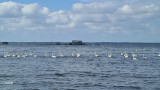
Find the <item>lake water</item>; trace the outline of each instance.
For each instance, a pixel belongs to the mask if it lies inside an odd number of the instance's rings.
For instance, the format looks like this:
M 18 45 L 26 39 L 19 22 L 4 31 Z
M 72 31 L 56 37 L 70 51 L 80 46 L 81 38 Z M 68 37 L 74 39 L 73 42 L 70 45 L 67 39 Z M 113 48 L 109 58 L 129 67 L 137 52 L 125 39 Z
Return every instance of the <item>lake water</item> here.
M 160 44 L 155 44 L 133 43 L 108 43 L 106 44 L 102 44 L 92 45 L 94 44 L 77 46 L 71 45 L 40 45 L 24 44 L 4 45 L 0 45 L 0 90 L 160 90 L 160 57 L 157 56 L 160 51 Z M 29 55 L 24 58 L 12 57 L 12 56 L 4 58 L 4 52 L 8 52 L 10 54 L 16 53 L 20 54 L 24 53 Z M 130 56 L 127 58 L 121 56 L 121 52 L 125 52 Z M 72 52 L 74 54 L 78 51 L 81 55 L 80 57 L 72 56 Z M 135 52 L 137 60 L 132 60 L 132 52 Z M 35 52 L 39 57 L 34 57 L 28 54 Z M 57 57 L 55 58 L 51 58 L 52 51 Z M 108 57 L 108 53 L 113 53 L 111 58 Z M 59 55 L 60 51 L 65 57 L 60 57 Z M 99 56 L 100 57 L 95 57 L 95 50 Z M 143 53 L 147 59 L 142 58 Z M 46 52 L 47 52 L 48 57 L 44 57 Z

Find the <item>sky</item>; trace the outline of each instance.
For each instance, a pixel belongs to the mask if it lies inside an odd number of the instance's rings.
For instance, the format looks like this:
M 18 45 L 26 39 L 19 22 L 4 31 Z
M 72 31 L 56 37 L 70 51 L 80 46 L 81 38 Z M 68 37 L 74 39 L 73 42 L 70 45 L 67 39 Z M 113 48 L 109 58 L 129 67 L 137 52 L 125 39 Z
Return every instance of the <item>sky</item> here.
M 85 42 L 160 42 L 160 0 L 11 0 L 0 0 L 0 42 L 6 41 L 11 42 L 68 42 L 74 40 L 81 40 Z

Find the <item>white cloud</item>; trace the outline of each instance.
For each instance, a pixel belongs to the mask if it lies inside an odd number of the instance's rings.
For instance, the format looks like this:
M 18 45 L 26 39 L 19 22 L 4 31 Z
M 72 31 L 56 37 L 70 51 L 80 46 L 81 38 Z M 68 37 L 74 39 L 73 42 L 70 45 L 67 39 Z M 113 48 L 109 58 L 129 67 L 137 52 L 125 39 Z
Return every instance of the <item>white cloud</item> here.
M 69 13 L 64 11 L 57 11 L 59 12 L 54 12 L 50 14 L 49 13 L 49 17 L 45 20 L 49 23 L 60 24 L 65 24 L 69 23 L 70 19 Z
M 36 3 L 30 4 L 22 4 L 14 2 L 11 1 L 7 2 L 0 3 L 0 30 L 57 30 L 68 30 L 68 31 L 84 29 L 88 30 L 88 32 L 98 32 L 117 33 L 121 32 L 123 33 L 127 33 L 136 31 L 140 31 L 148 29 L 153 29 L 150 31 L 155 31 L 159 32 L 158 29 L 160 28 L 159 25 L 157 25 L 160 21 L 159 19 L 160 15 L 160 9 L 159 11 L 160 6 L 159 4 L 150 2 L 146 3 L 144 3 L 137 0 L 130 1 L 126 0 L 121 1 L 117 0 L 111 0 L 105 1 L 107 0 L 102 0 L 98 2 L 98 0 L 82 0 L 88 2 L 90 2 L 85 4 L 81 3 L 77 3 L 73 4 L 72 9 L 72 11 L 68 11 L 62 10 L 55 12 L 50 12 L 48 8 L 47 7 L 43 7 Z M 153 28 L 148 28 L 148 24 L 151 27 Z M 156 20 L 157 24 L 153 22 Z M 140 3 L 137 4 L 137 2 L 141 2 Z M 92 1 L 96 1 L 97 2 L 92 2 Z
M 44 22 L 46 18 L 47 17 L 48 17 L 49 12 L 48 8 L 44 7 L 42 7 L 36 3 L 34 4 L 29 4 L 27 5 L 14 2 L 10 1 L 8 2 L 6 2 L 0 3 L 0 16 L 1 16 L 0 18 L 1 22 L 0 20 L 0 25 L 1 29 L 0 30 L 37 30 L 46 29 L 44 24 L 46 23 Z
M 11 1 L 8 2 L 0 3 L 0 16 L 3 17 L 12 17 L 19 16 L 21 13 L 20 8 L 23 6 L 21 5 Z
M 122 13 L 128 13 L 126 14 L 131 13 L 132 13 L 132 10 L 129 5 L 125 5 L 121 8 L 120 9 Z
M 24 6 L 21 10 L 23 15 L 29 16 L 32 15 L 45 15 L 49 14 L 49 12 L 48 8 L 44 7 L 42 7 L 36 3 L 33 4 L 25 5 Z
M 107 0 L 82 0 L 80 1 L 87 2 L 102 2 Z
M 73 13 L 76 13 L 83 14 L 81 13 L 86 14 L 101 14 L 112 13 L 116 8 L 115 9 L 116 4 L 112 2 L 104 2 L 106 3 L 102 2 L 92 2 L 94 3 L 85 4 L 79 3 L 73 4 Z

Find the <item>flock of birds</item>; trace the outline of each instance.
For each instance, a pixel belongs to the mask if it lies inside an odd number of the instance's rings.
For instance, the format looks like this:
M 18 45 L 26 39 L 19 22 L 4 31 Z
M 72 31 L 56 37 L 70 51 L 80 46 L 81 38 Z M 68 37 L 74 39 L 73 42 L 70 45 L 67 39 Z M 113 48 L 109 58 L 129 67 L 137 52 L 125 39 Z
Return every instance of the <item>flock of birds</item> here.
M 131 58 L 132 56 L 132 60 L 137 60 L 137 55 L 134 53 L 133 52 Z M 123 57 L 128 58 L 129 56 L 126 52 L 124 53 L 121 52 L 121 56 L 125 56 Z M 142 53 L 142 58 L 146 60 L 148 58 L 143 54 Z M 108 53 L 108 57 L 111 58 L 112 57 L 112 53 Z M 100 56 L 95 52 L 95 56 L 98 57 Z M 159 52 L 157 56 L 160 57 L 160 53 Z
M 37 57 L 39 56 L 34 52 L 35 53 L 30 52 L 30 54 L 25 53 L 21 53 L 20 55 L 20 53 L 16 53 L 14 52 L 11 54 L 7 53 L 9 52 L 4 52 L 3 56 L 4 58 L 11 57 L 26 58 L 24 57 L 32 56 L 36 58 Z M 53 58 L 60 57 L 64 57 L 64 55 L 63 55 L 61 51 L 58 56 L 54 55 L 53 51 L 51 54 L 51 56 L 49 56 L 47 52 L 45 52 L 44 55 L 46 57 L 52 57 Z M 72 56 L 80 57 L 81 55 L 78 51 L 75 56 L 72 52 Z
M 37 57 L 39 56 L 34 52 L 32 53 L 31 51 L 30 54 L 25 53 L 21 53 L 20 55 L 20 53 L 16 53 L 14 52 L 11 54 L 7 53 L 9 52 L 4 52 L 3 58 L 4 57 L 5 58 L 10 57 L 25 58 L 25 57 L 32 56 L 36 58 Z M 64 57 L 64 56 L 61 51 L 60 53 L 58 53 L 60 54 L 56 56 L 53 52 L 51 52 L 51 56 L 49 56 L 49 55 L 46 51 L 44 54 L 45 57 L 57 58 L 55 57 Z M 131 56 L 132 60 L 137 60 L 137 54 L 136 53 L 132 53 Z M 126 52 L 124 53 L 122 52 L 120 53 L 122 57 L 123 56 L 126 58 L 130 57 L 129 56 Z M 78 52 L 76 53 L 72 53 L 71 56 L 74 56 L 79 57 L 82 55 Z M 108 58 L 112 58 L 113 57 L 111 52 L 108 53 Z M 143 54 L 142 53 L 142 58 L 146 60 L 148 58 Z M 97 57 L 101 57 L 99 56 L 101 55 L 97 54 L 96 50 L 94 56 Z M 157 56 L 160 57 L 160 53 L 159 52 Z

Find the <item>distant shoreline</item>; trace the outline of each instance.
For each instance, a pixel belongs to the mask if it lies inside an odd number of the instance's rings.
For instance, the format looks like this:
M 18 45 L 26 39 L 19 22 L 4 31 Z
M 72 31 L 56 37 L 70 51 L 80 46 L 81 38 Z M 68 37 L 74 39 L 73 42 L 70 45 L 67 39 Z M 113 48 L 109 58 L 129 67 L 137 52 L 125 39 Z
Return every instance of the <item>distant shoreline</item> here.
M 30 44 L 35 45 L 74 45 L 70 42 L 7 42 L 9 43 L 5 45 L 17 45 L 18 44 L 23 45 L 27 44 L 28 45 L 32 45 Z M 96 44 L 94 45 L 105 44 L 160 44 L 160 43 L 154 42 L 84 42 L 81 44 L 74 44 L 77 45 L 91 45 L 94 44 L 92 45 Z M 3 45 L 1 41 L 0 44 L 1 45 Z

